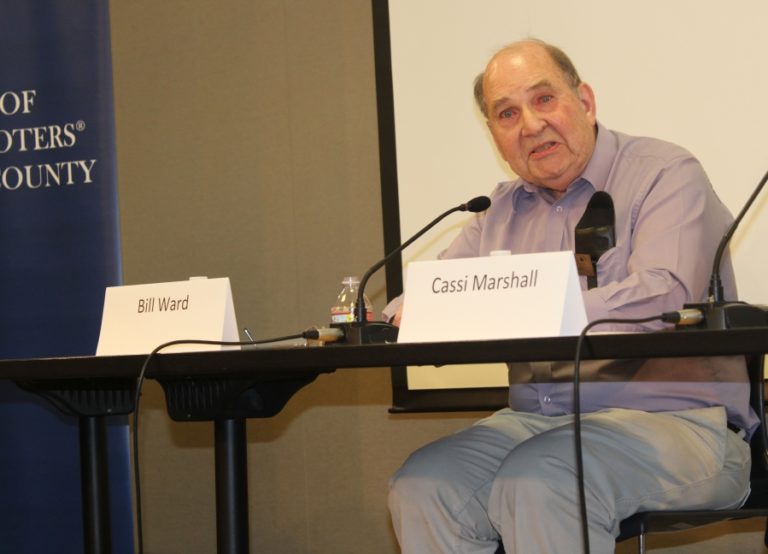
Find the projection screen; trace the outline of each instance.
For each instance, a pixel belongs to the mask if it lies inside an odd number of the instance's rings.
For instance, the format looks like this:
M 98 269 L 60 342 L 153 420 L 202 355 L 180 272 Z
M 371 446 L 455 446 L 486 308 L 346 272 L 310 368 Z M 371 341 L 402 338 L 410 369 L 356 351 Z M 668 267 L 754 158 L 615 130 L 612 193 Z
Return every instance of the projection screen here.
M 482 117 L 473 104 L 472 81 L 495 51 L 509 42 L 534 36 L 559 46 L 570 55 L 581 75 L 596 92 L 598 119 L 607 127 L 631 134 L 659 137 L 685 146 L 701 160 L 718 194 L 736 215 L 768 167 L 768 73 L 765 68 L 764 22 L 768 20 L 768 4 L 760 0 L 744 0 L 729 4 L 659 0 L 633 3 L 593 0 L 535 3 L 510 0 L 373 0 L 379 109 L 386 251 L 390 251 L 443 211 L 479 194 L 488 194 L 497 182 L 515 177 L 496 153 Z M 507 369 L 501 364 L 494 366 L 393 369 L 394 410 L 464 409 L 503 405 Z M 753 303 L 768 303 L 765 275 L 768 264 L 759 243 L 768 232 L 767 192 L 759 197 L 732 240 L 731 248 L 741 299 Z M 386 270 L 390 298 L 402 292 L 403 274 L 411 260 L 432 259 L 452 240 L 465 220 L 454 215 L 406 251 L 400 265 Z

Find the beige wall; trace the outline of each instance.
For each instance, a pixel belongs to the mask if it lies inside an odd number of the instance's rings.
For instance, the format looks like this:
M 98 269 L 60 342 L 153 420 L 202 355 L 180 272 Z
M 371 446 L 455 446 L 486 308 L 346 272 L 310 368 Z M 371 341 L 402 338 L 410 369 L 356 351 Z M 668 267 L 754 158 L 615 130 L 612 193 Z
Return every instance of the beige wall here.
M 112 34 L 124 270 L 125 284 L 184 279 L 191 275 L 230 276 L 238 319 L 260 337 L 278 336 L 325 322 L 345 274 L 360 274 L 383 254 L 371 16 L 367 0 L 119 1 L 111 2 Z M 336 372 L 303 389 L 275 419 L 248 421 L 250 528 L 253 552 L 395 553 L 385 504 L 387 479 L 409 451 L 426 441 L 471 422 L 472 416 L 390 417 L 390 386 L 388 368 Z M 203 423 L 169 423 L 159 386 L 148 382 L 142 405 L 141 436 L 146 549 L 150 553 L 208 554 L 215 550 L 212 425 Z M 384 306 L 383 277 L 379 276 L 369 287 L 377 310 Z
M 289 333 L 326 321 L 343 275 L 360 273 L 383 254 L 379 185 L 371 14 L 368 0 L 112 0 L 111 11 L 124 279 L 127 284 L 185 279 L 191 275 L 230 276 L 239 323 L 261 338 Z M 387 479 L 407 454 L 419 445 L 467 424 L 480 414 L 389 416 L 390 388 L 388 368 L 340 371 L 323 377 L 299 393 L 282 413 L 270 420 L 249 420 L 248 437 L 251 552 L 273 553 L 397 553 L 385 506 Z M 142 402 L 141 444 L 146 553 L 208 554 L 215 551 L 212 426 L 205 423 L 170 423 L 158 385 L 148 382 Z M 370 293 L 378 310 L 384 305 L 382 276 L 371 282 Z

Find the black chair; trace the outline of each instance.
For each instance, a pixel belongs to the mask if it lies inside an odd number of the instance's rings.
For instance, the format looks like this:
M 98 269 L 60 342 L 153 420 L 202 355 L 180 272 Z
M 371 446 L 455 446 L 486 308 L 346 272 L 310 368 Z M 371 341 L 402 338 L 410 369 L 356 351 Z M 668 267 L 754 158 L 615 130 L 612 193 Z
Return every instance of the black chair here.
M 683 530 L 720 521 L 758 517 L 768 517 L 768 431 L 766 424 L 764 357 L 761 355 L 747 356 L 747 366 L 750 380 L 751 396 L 751 404 L 761 422 L 750 443 L 752 453 L 751 492 L 744 506 L 740 509 L 728 510 L 702 510 L 656 511 L 638 513 L 622 521 L 620 525 L 620 535 L 616 538 L 617 543 L 637 536 L 639 554 L 646 554 L 646 534 L 654 532 L 669 532 Z M 495 554 L 504 554 L 504 546 L 500 544 Z M 764 543 L 768 548 L 768 525 L 764 537 Z

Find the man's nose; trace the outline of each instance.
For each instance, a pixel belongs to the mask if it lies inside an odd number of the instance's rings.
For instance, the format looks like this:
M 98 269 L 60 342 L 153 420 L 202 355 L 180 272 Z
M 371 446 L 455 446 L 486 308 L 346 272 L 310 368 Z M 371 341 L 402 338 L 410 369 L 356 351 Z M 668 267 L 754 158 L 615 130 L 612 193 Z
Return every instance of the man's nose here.
M 538 134 L 543 130 L 546 125 L 546 123 L 535 110 L 526 107 L 522 111 L 522 131 L 525 136 L 533 136 Z

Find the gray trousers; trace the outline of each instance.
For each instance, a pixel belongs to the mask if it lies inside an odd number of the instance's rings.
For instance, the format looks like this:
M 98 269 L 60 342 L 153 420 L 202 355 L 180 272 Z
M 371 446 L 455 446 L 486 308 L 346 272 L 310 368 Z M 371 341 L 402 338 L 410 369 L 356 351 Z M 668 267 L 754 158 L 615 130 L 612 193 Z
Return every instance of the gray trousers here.
M 581 551 L 581 528 L 576 476 L 572 416 L 550 417 L 505 409 L 458 433 L 425 446 L 412 454 L 390 482 L 389 506 L 397 538 L 404 554 L 451 553 L 493 554 L 501 538 L 507 554 L 569 554 Z M 750 453 L 748 444 L 735 432 L 728 430 L 724 408 L 706 408 L 675 412 L 649 413 L 619 408 L 582 415 L 582 429 L 585 484 L 591 552 L 597 554 L 613 553 L 621 520 L 639 511 L 667 509 L 734 508 L 743 504 L 749 492 Z

